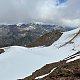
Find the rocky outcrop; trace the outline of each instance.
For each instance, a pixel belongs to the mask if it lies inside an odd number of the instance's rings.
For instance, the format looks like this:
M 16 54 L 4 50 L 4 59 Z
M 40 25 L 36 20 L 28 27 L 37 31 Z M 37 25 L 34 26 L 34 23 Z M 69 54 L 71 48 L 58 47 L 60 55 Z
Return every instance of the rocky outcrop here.
M 23 79 L 18 79 L 21 80 L 80 80 L 80 59 L 77 59 L 73 61 L 69 62 L 67 62 L 70 58 L 70 60 L 73 59 L 75 57 L 80 56 L 79 53 L 80 55 L 80 51 L 72 55 L 72 59 L 71 56 L 64 59 L 64 60 L 57 62 L 49 64 L 47 64 L 43 67 L 41 69 L 37 70 L 36 71 L 32 73 L 33 74 Z M 44 76 L 45 74 L 46 76 L 39 78 L 39 76 L 43 76 L 43 74 Z M 47 76 L 46 74 L 48 74 Z
M 80 59 L 74 61 L 73 62 L 67 63 L 66 64 L 61 66 L 61 67 L 56 68 L 56 70 L 55 70 L 49 75 L 43 78 L 42 80 L 80 80 Z
M 4 49 L 0 49 L 0 54 L 5 52 Z
M 28 45 L 27 47 L 31 47 L 42 46 L 50 46 L 51 45 L 57 40 L 61 37 L 62 33 L 63 32 L 57 31 L 54 31 L 47 33 L 37 39 Z

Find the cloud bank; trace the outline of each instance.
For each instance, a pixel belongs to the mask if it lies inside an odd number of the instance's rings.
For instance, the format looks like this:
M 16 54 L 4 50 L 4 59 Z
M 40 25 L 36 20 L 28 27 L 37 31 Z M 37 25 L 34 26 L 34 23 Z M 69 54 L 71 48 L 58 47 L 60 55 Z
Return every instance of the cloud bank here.
M 0 23 L 18 23 L 22 22 L 26 23 L 35 22 L 42 22 L 52 24 L 56 24 L 68 26 L 80 26 L 80 0 L 0 0 Z

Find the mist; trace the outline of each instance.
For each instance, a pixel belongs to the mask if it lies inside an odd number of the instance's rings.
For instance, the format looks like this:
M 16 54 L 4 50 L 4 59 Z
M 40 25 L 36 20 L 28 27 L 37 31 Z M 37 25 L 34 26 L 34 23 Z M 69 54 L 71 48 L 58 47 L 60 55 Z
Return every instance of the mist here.
M 80 26 L 80 0 L 0 0 L 0 23 L 6 23 L 10 24 L 19 23 L 27 23 L 36 22 L 40 22 L 52 24 L 56 24 L 60 25 L 69 26 L 77 27 Z

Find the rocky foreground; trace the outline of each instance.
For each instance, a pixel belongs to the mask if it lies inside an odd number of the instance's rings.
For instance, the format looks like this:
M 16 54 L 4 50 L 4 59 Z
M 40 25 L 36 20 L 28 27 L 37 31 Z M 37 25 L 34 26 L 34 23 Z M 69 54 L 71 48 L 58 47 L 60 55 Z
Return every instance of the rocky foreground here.
M 80 58 L 75 60 L 71 60 L 78 57 L 77 56 L 79 57 L 80 56 L 80 52 L 78 52 L 73 55 L 64 59 L 64 60 L 57 62 L 49 64 L 46 64 L 45 66 L 38 70 L 33 73 L 32 74 L 32 75 L 27 77 L 23 79 L 18 79 L 21 80 L 80 80 Z

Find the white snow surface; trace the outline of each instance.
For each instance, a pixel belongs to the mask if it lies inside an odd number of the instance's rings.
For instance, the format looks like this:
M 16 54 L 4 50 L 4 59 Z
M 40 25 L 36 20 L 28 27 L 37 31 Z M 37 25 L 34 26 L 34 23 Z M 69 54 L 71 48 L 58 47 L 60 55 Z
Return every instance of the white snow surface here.
M 78 59 L 80 59 L 80 56 L 78 56 L 76 57 L 71 59 L 65 62 L 68 63 L 74 61 Z
M 48 47 L 41 47 L 29 48 L 17 46 L 13 46 L 5 48 L 4 47 L 5 51 L 4 53 L 0 55 L 0 80 L 15 80 L 26 77 L 27 76 L 31 75 L 31 73 L 40 68 L 46 64 L 49 63 L 47 64 L 61 60 L 79 51 L 80 49 L 80 34 L 72 41 L 75 43 L 68 44 L 62 47 L 59 46 L 62 45 L 66 42 L 70 40 L 80 29 L 80 28 L 78 28 L 76 29 L 71 31 L 65 32 L 63 34 L 57 41 L 50 46 Z

